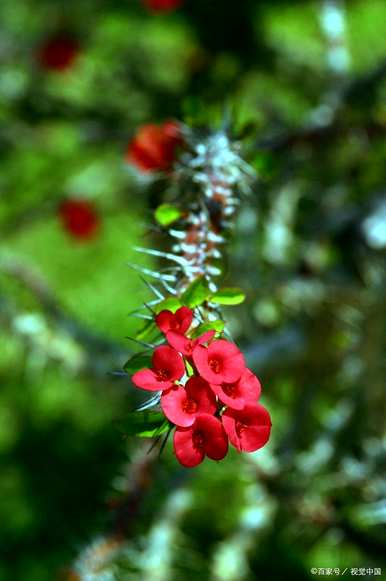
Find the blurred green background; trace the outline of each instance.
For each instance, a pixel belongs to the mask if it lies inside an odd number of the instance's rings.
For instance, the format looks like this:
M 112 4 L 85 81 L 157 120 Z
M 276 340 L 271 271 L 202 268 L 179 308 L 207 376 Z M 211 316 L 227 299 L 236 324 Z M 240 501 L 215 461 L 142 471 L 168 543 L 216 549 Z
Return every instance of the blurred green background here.
M 363 576 L 372 579 L 371 569 L 385 567 L 386 482 L 385 473 L 386 279 L 386 4 L 384 0 L 257 1 L 186 0 L 178 10 L 155 14 L 137 0 L 2 0 L 0 7 L 0 339 L 0 448 L 1 454 L 0 489 L 1 581 L 85 580 L 216 581 L 311 579 L 311 568 L 367 568 Z M 134 252 L 133 245 L 152 245 L 151 212 L 165 185 L 139 176 L 123 161 L 127 145 L 139 125 L 172 117 L 208 124 L 217 122 L 225 110 L 231 111 L 232 123 L 258 178 L 249 197 L 243 200 L 230 250 L 225 283 L 245 287 L 248 298 L 244 305 L 224 312 L 234 336 L 264 385 L 263 400 L 274 420 L 270 445 L 254 455 L 232 453 L 221 463 L 206 462 L 190 472 L 177 465 L 169 446 L 151 469 L 140 465 L 139 494 L 130 492 L 143 442 L 125 436 L 117 426 L 136 402 L 127 380 L 109 373 L 121 368 L 133 346 L 125 339 L 139 324 L 126 314 L 149 296 L 145 286 L 127 266 L 128 261 L 158 267 Z M 100 227 L 93 239 L 78 241 L 65 230 L 57 208 L 67 199 L 87 199 L 99 213 Z M 75 43 L 77 56 L 64 71 L 51 68 L 41 60 L 42 46 L 60 34 Z M 116 553 L 97 541 L 117 528 L 123 513 L 126 543 Z

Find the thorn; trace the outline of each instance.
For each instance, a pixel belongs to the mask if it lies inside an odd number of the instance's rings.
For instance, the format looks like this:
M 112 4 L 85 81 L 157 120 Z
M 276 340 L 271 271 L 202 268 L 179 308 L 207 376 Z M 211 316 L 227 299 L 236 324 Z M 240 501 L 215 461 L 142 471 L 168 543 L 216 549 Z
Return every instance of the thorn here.
M 140 340 L 130 337 L 126 336 L 125 338 L 131 341 L 135 342 L 135 343 L 147 348 L 154 349 L 156 346 L 156 344 L 152 344 L 144 342 Z
M 138 407 L 134 410 L 138 412 L 143 411 L 144 411 L 159 404 L 161 396 L 161 392 L 158 392 L 143 403 Z
M 128 317 L 129 316 L 131 316 L 136 318 L 148 320 L 152 320 L 154 318 L 152 317 L 144 314 L 138 313 L 129 313 Z
M 166 291 L 173 295 L 177 295 L 177 291 L 165 282 L 165 281 L 162 280 L 160 281 L 162 285 L 165 289 Z
M 142 277 L 140 277 L 142 281 L 156 296 L 157 297 L 163 300 L 164 300 L 165 297 L 162 294 L 157 288 L 144 278 Z
M 152 271 L 146 268 L 137 266 L 137 265 L 128 264 L 128 266 L 134 270 L 143 274 L 154 278 L 158 280 L 164 280 L 172 282 L 175 282 L 175 277 L 171 275 L 163 274 L 162 274 L 158 272 Z
M 171 426 L 168 431 L 161 445 L 159 452 L 159 457 L 160 457 L 165 447 L 170 435 L 173 428 L 173 426 Z
M 186 236 L 186 232 L 184 231 L 180 231 L 172 229 L 169 229 L 168 232 L 170 236 L 180 239 L 184 239 Z
M 185 261 L 185 259 L 181 257 L 174 254 L 160 251 L 152 249 L 147 249 L 139 247 L 134 247 L 134 250 L 141 252 L 145 254 L 151 255 L 167 259 L 168 260 L 173 261 L 179 264 L 184 265 Z
M 147 450 L 147 455 L 151 453 L 153 450 L 158 444 L 162 436 L 163 435 L 160 435 L 156 437 L 156 438 L 152 443 L 148 451 Z

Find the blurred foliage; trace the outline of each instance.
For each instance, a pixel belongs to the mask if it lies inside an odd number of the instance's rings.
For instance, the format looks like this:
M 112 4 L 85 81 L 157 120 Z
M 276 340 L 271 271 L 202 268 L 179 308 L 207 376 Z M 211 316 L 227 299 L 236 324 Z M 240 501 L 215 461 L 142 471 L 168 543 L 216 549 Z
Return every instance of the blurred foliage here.
M 386 203 L 386 6 L 384 0 L 254 1 L 187 0 L 179 11 L 156 15 L 147 11 L 139 0 L 2 0 L 0 7 L 0 339 L 0 447 L 3 465 L 0 474 L 1 580 L 43 581 L 78 578 L 68 572 L 75 561 L 86 579 L 219 580 L 310 579 L 310 567 L 384 567 L 386 494 L 384 445 L 386 321 L 385 293 Z M 150 212 L 161 203 L 166 183 L 137 176 L 123 161 L 127 144 L 139 125 L 172 117 L 214 126 L 227 114 L 259 179 L 241 205 L 223 287 L 246 290 L 245 304 L 224 311 L 236 340 L 245 348 L 249 364 L 263 381 L 263 399 L 273 416 L 273 438 L 268 447 L 253 456 L 233 454 L 221 464 L 205 463 L 190 473 L 176 465 L 169 444 L 156 464 L 139 477 L 141 495 L 123 502 L 136 468 L 140 443 L 119 428 L 140 398 L 114 370 L 122 368 L 133 346 L 123 339 L 140 325 L 126 315 L 150 296 L 139 277 L 125 267 L 127 262 L 155 266 L 132 248 L 151 244 Z M 103 222 L 96 239 L 81 243 L 64 231 L 57 215 L 60 201 L 74 197 L 93 201 Z M 71 68 L 62 72 L 43 69 L 37 57 L 39 47 L 60 30 L 77 39 L 81 50 Z M 129 540 L 122 551 L 97 540 L 118 527 Z M 118 520 L 131 515 L 125 526 Z

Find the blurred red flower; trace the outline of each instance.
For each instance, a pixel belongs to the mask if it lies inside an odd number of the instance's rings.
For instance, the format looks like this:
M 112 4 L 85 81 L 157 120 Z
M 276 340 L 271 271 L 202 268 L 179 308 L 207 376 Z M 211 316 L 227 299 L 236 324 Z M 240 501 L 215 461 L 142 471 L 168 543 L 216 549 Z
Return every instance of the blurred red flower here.
M 155 171 L 165 171 L 170 170 L 175 159 L 176 148 L 182 143 L 181 133 L 179 124 L 173 121 L 167 121 L 160 126 L 153 124 L 148 124 L 141 127 L 129 145 L 126 156 L 127 161 L 135 166 L 142 172 Z
M 79 44 L 73 37 L 62 34 L 59 34 L 46 40 L 40 47 L 38 51 L 38 59 L 41 65 L 44 69 L 61 72 L 65 71 L 71 67 L 79 53 Z
M 95 207 L 90 201 L 84 200 L 69 199 L 62 202 L 59 208 L 59 216 L 64 228 L 72 237 L 82 241 L 86 241 L 95 237 L 100 225 L 100 219 Z
M 150 10 L 154 12 L 166 12 L 174 10 L 178 8 L 183 4 L 183 0 L 143 0 L 144 5 Z

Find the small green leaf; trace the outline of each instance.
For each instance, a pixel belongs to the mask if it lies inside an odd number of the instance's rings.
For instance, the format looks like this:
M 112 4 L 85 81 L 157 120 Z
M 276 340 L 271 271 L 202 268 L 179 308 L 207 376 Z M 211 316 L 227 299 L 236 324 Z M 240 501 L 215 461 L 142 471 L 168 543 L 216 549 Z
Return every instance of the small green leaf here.
M 144 430 L 144 431 L 137 433 L 137 437 L 146 438 L 152 438 L 157 437 L 163 434 L 169 430 L 171 426 L 169 422 L 165 419 L 164 419 L 163 423 L 158 426 L 159 427 Z
M 174 297 L 171 297 L 166 299 L 157 305 L 156 304 L 155 310 L 157 314 L 160 312 L 164 310 L 168 310 L 174 313 L 181 307 L 181 303 L 180 300 Z
M 193 281 L 190 285 L 181 296 L 181 302 L 185 305 L 191 308 L 197 307 L 202 304 L 207 300 L 210 295 L 210 292 L 207 280 L 202 276 Z
M 190 377 L 194 375 L 194 369 L 187 359 L 185 361 L 186 370 L 188 377 Z
M 223 331 L 225 325 L 224 321 L 220 320 L 215 320 L 217 321 L 207 322 L 202 324 L 198 327 L 196 328 L 192 334 L 192 338 L 196 338 L 205 333 L 209 331 L 214 330 L 219 333 Z
M 246 296 L 242 290 L 238 288 L 223 288 L 216 292 L 210 299 L 210 301 L 217 304 L 228 305 L 236 305 L 240 304 L 245 300 Z
M 168 226 L 180 218 L 182 214 L 180 209 L 170 204 L 161 204 L 155 211 L 155 218 L 160 225 L 164 226 Z
M 147 368 L 151 367 L 151 352 L 142 352 L 133 355 L 125 364 L 122 368 L 130 375 L 132 375 L 138 371 Z
M 163 414 L 159 412 L 146 411 L 142 413 L 136 412 L 130 413 L 128 417 L 118 423 L 119 427 L 126 436 L 134 436 L 146 438 L 149 437 L 156 437 L 164 433 L 169 429 L 170 425 Z

